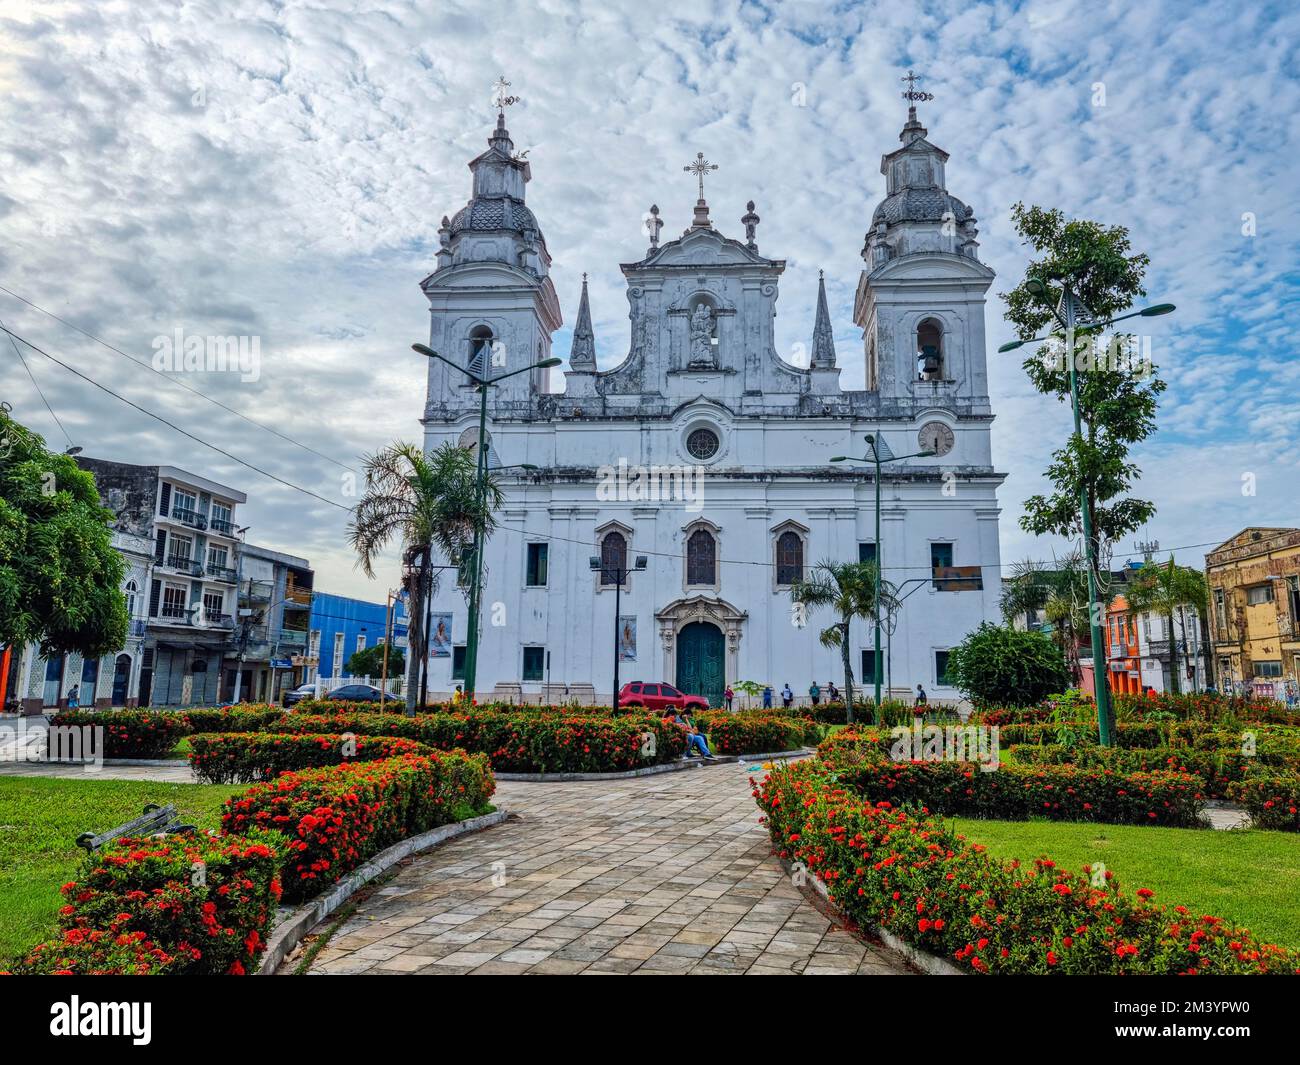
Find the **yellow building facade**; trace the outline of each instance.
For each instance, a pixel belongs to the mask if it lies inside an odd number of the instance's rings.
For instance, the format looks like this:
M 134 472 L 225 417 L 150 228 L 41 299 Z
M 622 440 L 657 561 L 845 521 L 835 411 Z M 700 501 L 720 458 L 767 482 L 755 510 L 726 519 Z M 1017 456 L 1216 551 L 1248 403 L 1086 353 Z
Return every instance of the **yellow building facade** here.
M 1300 528 L 1247 528 L 1206 555 L 1206 574 L 1210 593 L 1209 618 L 1219 686 L 1277 699 L 1294 698 L 1300 685 Z

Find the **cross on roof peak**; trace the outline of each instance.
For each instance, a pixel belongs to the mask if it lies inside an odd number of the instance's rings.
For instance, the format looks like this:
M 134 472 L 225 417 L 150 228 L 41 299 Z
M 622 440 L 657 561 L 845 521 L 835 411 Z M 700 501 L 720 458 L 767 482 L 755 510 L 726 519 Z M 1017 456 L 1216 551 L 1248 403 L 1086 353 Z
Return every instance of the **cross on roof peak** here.
M 915 103 L 934 100 L 933 94 L 916 89 L 916 83 L 924 78 L 920 75 L 917 75 L 910 69 L 909 72 L 899 80 L 908 83 L 908 89 L 901 94 L 903 98 L 909 101 L 914 107 Z
M 683 167 L 684 171 L 693 173 L 697 176 L 698 184 L 698 198 L 701 204 L 704 200 L 704 193 L 703 178 L 707 172 L 719 170 L 719 166 L 708 162 L 704 157 L 702 152 L 698 152 L 695 161 Z

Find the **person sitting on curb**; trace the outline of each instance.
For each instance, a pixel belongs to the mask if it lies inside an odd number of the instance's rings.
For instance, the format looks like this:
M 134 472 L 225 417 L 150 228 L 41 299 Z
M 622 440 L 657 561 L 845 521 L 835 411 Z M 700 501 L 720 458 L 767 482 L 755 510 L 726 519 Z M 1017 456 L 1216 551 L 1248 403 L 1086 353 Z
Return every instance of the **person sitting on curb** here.
M 692 752 L 697 749 L 705 759 L 711 759 L 712 757 L 705 738 L 687 714 L 679 714 L 669 709 L 665 714 L 665 719 L 671 718 L 674 724 L 683 729 L 687 736 L 687 749 L 683 756 L 683 760 L 689 760 L 692 756 Z

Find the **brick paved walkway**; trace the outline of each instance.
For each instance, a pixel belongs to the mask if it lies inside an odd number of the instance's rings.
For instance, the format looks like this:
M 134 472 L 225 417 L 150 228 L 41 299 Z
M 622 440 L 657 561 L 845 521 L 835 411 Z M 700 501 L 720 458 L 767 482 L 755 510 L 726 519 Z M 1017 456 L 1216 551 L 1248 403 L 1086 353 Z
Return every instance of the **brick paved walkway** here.
M 894 955 L 835 927 L 794 888 L 770 850 L 742 767 L 722 766 L 623 781 L 552 784 L 501 782 L 495 802 L 520 817 L 417 858 L 361 904 L 313 961 L 311 973 L 476 973 L 904 974 L 911 971 Z

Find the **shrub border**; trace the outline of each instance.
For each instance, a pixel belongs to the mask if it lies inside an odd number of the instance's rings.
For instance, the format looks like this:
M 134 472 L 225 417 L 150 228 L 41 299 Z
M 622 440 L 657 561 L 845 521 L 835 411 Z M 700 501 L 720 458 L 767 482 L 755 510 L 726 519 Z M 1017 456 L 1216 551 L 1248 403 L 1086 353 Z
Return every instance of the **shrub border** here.
M 405 858 L 434 849 L 455 838 L 487 829 L 503 822 L 510 816 L 509 811 L 497 810 L 490 813 L 440 827 L 400 841 L 379 853 L 341 878 L 324 891 L 301 904 L 290 913 L 277 921 L 273 928 L 256 975 L 272 975 L 289 954 L 317 924 L 340 908 L 355 892 Z

